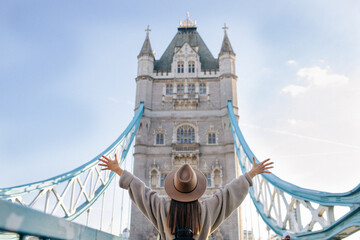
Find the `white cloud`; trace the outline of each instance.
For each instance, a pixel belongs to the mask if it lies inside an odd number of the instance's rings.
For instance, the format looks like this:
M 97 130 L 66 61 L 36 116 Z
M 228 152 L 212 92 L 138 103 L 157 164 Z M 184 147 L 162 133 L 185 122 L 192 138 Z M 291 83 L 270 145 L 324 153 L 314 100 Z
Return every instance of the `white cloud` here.
M 290 93 L 292 96 L 296 96 L 307 91 L 312 88 L 321 87 L 321 88 L 326 87 L 334 87 L 341 86 L 347 84 L 349 80 L 348 77 L 336 73 L 331 70 L 330 66 L 326 66 L 324 69 L 318 66 L 313 66 L 315 67 L 305 68 L 299 69 L 297 73 L 298 79 L 299 81 L 303 81 L 307 82 L 307 86 L 293 85 L 289 85 L 283 88 L 282 92 L 286 93 Z
M 293 132 L 289 132 L 289 131 L 263 127 L 250 124 L 243 123 L 242 126 L 244 126 L 261 130 L 268 132 L 277 134 L 282 135 L 290 136 L 307 140 L 312 141 L 335 145 L 343 147 L 350 148 L 358 150 L 360 150 L 360 145 L 350 144 L 349 143 L 332 140 L 304 135 Z
M 296 96 L 307 91 L 307 87 L 296 85 L 289 85 L 285 87 L 282 90 L 282 92 L 286 93 L 290 93 L 292 96 Z
M 287 65 L 295 65 L 298 63 L 294 60 L 288 60 L 287 63 Z
M 296 125 L 298 121 L 295 119 L 288 119 L 288 122 L 292 125 Z
M 327 66 L 323 69 L 318 66 L 314 66 L 316 67 L 307 68 L 303 68 L 301 69 L 297 72 L 297 76 L 301 79 L 306 80 L 311 85 L 322 87 L 333 86 L 338 86 L 343 85 L 347 83 L 349 79 L 346 76 L 338 74 L 333 72 L 329 66 Z

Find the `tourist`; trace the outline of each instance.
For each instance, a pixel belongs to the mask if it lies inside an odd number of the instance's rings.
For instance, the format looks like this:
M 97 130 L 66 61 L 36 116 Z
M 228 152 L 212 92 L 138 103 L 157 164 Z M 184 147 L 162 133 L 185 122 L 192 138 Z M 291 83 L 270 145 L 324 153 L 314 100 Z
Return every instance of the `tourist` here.
M 118 159 L 116 153 L 114 159 L 104 156 L 98 160 L 102 161 L 99 165 L 105 167 L 101 170 L 112 170 L 120 176 L 120 187 L 127 189 L 132 200 L 146 217 L 155 227 L 163 240 L 182 239 L 188 239 L 203 240 L 207 239 L 234 210 L 239 206 L 246 196 L 252 183 L 252 178 L 261 173 L 268 173 L 273 163 L 268 159 L 258 164 L 253 157 L 253 165 L 251 170 L 243 175 L 233 180 L 218 191 L 212 197 L 199 201 L 197 200 L 202 196 L 206 189 L 207 181 L 204 175 L 198 169 L 193 169 L 190 165 L 186 164 L 168 174 L 165 180 L 164 187 L 166 192 L 172 200 L 159 196 L 157 192 L 149 188 L 139 179 L 127 171 L 120 168 Z

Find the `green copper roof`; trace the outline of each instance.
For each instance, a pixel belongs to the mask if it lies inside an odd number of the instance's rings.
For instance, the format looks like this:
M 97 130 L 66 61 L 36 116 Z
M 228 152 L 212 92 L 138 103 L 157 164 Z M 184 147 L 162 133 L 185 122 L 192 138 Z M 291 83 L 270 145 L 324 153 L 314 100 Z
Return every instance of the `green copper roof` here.
M 177 33 L 163 54 L 159 60 L 155 60 L 154 67 L 154 71 L 171 72 L 171 64 L 173 59 L 175 47 L 182 47 L 186 42 L 192 47 L 198 47 L 198 53 L 200 57 L 201 66 L 201 70 L 219 69 L 218 59 L 215 59 L 200 36 L 195 27 L 179 27 Z

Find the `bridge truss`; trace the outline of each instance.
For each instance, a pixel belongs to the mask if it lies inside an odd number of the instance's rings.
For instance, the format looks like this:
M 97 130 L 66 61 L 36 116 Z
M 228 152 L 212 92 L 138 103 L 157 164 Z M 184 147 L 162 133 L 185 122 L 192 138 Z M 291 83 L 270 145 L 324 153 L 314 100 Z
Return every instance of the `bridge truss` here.
M 102 199 L 102 204 L 100 211 L 100 224 L 97 228 L 102 230 L 105 205 L 112 205 L 104 200 L 106 192 L 116 175 L 113 171 L 101 171 L 101 167 L 98 165 L 99 159 L 102 155 L 113 157 L 116 153 L 120 158 L 120 165 L 123 163 L 131 147 L 144 111 L 144 104 L 141 103 L 134 117 L 122 134 L 104 151 L 87 163 L 71 171 L 46 180 L 15 187 L 0 189 L 0 199 L 6 199 L 25 207 L 34 208 L 48 214 L 54 215 L 72 221 L 76 219 L 81 215 L 86 214 L 86 225 L 89 225 L 93 205 L 98 199 Z M 116 220 L 112 214 L 112 221 Z M 10 229 L 1 229 L 4 230 L 12 230 Z
M 272 174 L 262 174 L 256 176 L 253 180 L 254 185 L 250 190 L 250 196 L 257 211 L 267 226 L 273 230 L 276 234 L 281 236 L 286 231 L 291 232 L 291 239 L 341 239 L 350 235 L 360 229 L 360 184 L 351 191 L 344 193 L 330 193 L 301 188 L 283 180 Z M 244 174 L 252 168 L 252 158 L 255 157 L 257 163 L 259 162 L 249 147 L 242 134 L 238 125 L 237 119 L 234 113 L 232 102 L 228 101 L 228 111 L 233 135 L 236 154 L 241 169 Z M 336 208 L 341 208 L 344 207 L 348 209 L 346 213 L 337 219 L 335 215 Z M 315 230 L 316 224 L 319 229 Z
M 253 186 L 250 190 L 250 197 L 257 211 L 267 226 L 278 235 L 282 235 L 284 231 L 289 231 L 294 239 L 341 239 L 350 235 L 360 229 L 360 185 L 345 193 L 330 193 L 301 188 L 285 181 L 272 174 L 263 174 L 255 177 Z M 116 152 L 120 159 L 120 164 L 123 163 L 130 149 L 144 111 L 144 104 L 141 103 L 133 119 L 119 138 L 104 151 L 92 160 L 70 172 L 42 181 L 10 188 L 0 189 L 0 199 L 5 199 L 22 206 L 38 209 L 46 213 L 72 221 L 82 216 L 86 215 L 86 225 L 89 224 L 93 204 L 102 199 L 99 230 L 101 235 L 104 210 L 104 205 L 112 205 L 103 200 L 111 182 L 116 178 L 115 173 L 108 171 L 101 171 L 98 165 L 98 159 L 103 155 L 112 157 Z M 233 110 L 232 102 L 228 101 L 228 108 L 229 117 L 234 140 L 236 155 L 240 167 L 243 173 L 250 171 L 252 164 L 252 157 L 256 158 L 243 137 Z M 348 210 L 338 218 L 335 214 L 336 208 L 344 208 Z M 10 231 L 13 229 L 2 229 L 5 220 L 0 217 L 0 230 Z M 0 208 L 9 209 L 8 203 L 0 202 Z M 34 212 L 22 210 L 31 216 L 38 216 Z M 114 211 L 112 211 L 112 222 L 114 219 Z M 114 236 L 114 239 L 125 239 Z M 73 226 L 75 230 L 80 226 Z M 7 211 L 10 216 L 12 211 Z M 43 218 L 39 214 L 38 218 Z

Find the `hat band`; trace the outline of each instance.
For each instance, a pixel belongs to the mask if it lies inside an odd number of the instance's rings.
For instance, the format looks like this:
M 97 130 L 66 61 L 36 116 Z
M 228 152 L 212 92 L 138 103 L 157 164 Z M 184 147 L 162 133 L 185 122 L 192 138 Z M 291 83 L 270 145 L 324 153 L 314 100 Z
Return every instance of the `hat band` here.
M 173 184 L 175 189 L 178 191 L 182 193 L 190 193 L 194 191 L 196 189 L 198 182 L 196 184 L 194 188 L 190 191 L 183 191 L 178 189 L 175 184 L 175 179 L 173 179 Z

